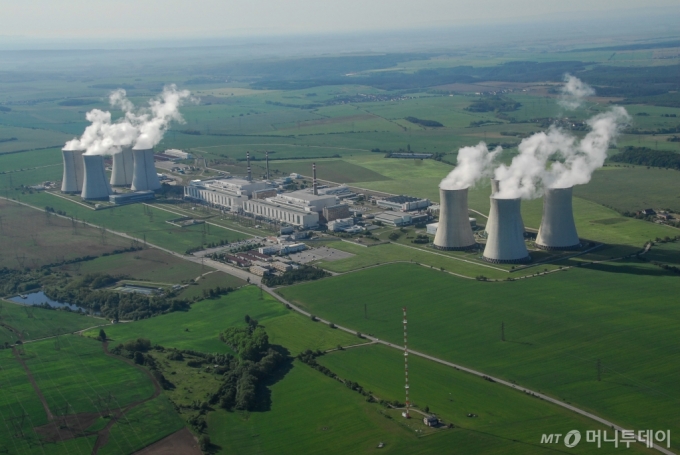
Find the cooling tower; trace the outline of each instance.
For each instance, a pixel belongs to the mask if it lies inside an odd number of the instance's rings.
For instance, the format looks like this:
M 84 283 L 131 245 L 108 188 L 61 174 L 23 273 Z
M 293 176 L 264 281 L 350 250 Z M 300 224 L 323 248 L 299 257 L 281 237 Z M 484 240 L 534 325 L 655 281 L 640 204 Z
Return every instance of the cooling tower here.
M 485 227 L 485 231 L 488 239 L 489 231 L 489 227 L 495 223 L 496 211 L 490 209 Z M 492 196 L 500 191 L 499 180 L 491 178 L 490 180 L 491 184 L 491 194 Z
M 572 250 L 580 248 L 581 244 L 577 233 L 573 216 L 572 205 L 572 187 L 567 188 L 546 188 L 544 196 L 543 207 L 543 215 L 536 241 L 536 247 L 547 250 Z
M 84 150 L 62 150 L 63 162 L 63 175 L 61 191 L 64 193 L 80 193 L 83 188 L 84 173 L 83 156 Z
M 439 222 L 434 241 L 434 248 L 442 250 L 467 250 L 476 246 L 476 244 L 469 220 L 467 196 L 468 196 L 468 189 L 448 190 L 440 188 L 440 209 Z
M 104 165 L 103 156 L 97 155 L 83 155 L 84 171 L 84 180 L 81 197 L 86 200 L 108 199 L 113 192 L 107 180 Z
M 494 224 L 489 224 L 489 234 L 483 255 L 483 259 L 489 262 L 496 263 L 521 263 L 528 262 L 532 259 L 528 254 L 524 240 L 524 226 L 520 209 L 520 199 L 502 199 L 491 196 L 490 201 L 491 206 L 490 213 L 496 212 L 493 219 L 488 218 Z
M 154 154 L 152 149 L 132 149 L 134 161 L 133 174 L 131 187 L 132 191 L 144 191 L 149 190 L 154 191 L 160 189 L 161 185 L 156 172 L 154 161 Z
M 110 184 L 114 186 L 128 186 L 132 184 L 134 167 L 134 159 L 132 150 L 128 148 L 124 148 L 122 151 L 113 155 L 113 164 Z

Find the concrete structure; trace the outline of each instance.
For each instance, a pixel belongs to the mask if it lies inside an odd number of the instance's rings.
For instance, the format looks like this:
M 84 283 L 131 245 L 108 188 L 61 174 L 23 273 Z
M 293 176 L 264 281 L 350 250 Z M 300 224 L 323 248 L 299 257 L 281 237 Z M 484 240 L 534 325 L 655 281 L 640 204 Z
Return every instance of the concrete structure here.
M 131 187 L 132 191 L 142 191 L 149 190 L 154 191 L 160 189 L 161 185 L 155 168 L 154 159 L 154 154 L 153 149 L 133 149 L 134 166 Z
M 536 246 L 541 249 L 550 250 L 572 250 L 580 248 L 581 244 L 577 233 L 573 216 L 572 203 L 572 187 L 566 188 L 546 188 L 545 191 L 543 205 L 543 216 L 536 240 Z
M 411 224 L 412 220 L 411 215 L 401 212 L 382 212 L 384 213 L 377 214 L 374 219 L 383 223 L 384 224 L 392 226 L 403 226 Z
M 489 233 L 489 226 L 495 223 L 496 212 L 490 209 L 487 220 L 484 230 L 488 239 Z M 491 186 L 491 197 L 495 194 L 500 191 L 499 180 L 491 178 L 490 180 Z
M 251 182 L 244 179 L 230 178 L 221 178 L 202 181 L 200 180 L 193 180 L 184 189 L 184 194 L 185 198 L 199 201 L 216 207 L 220 207 L 231 211 L 240 212 L 242 208 L 243 201 L 247 200 L 251 197 L 259 197 L 257 192 L 269 190 L 271 192 L 264 194 L 276 194 L 273 184 L 265 181 Z
M 271 197 L 275 197 L 278 193 L 276 189 L 274 188 L 266 188 L 268 189 L 257 190 L 252 192 L 252 198 L 255 199 L 265 199 Z
M 283 245 L 280 250 L 280 254 L 288 254 L 297 252 L 302 251 L 303 251 L 308 248 L 307 247 L 304 243 L 292 243 L 294 244 Z
M 191 159 L 192 157 L 193 156 L 189 153 L 176 149 L 168 149 L 163 152 L 163 154 L 181 159 Z
M 322 211 L 323 219 L 327 222 L 331 222 L 338 219 L 346 218 L 350 217 L 349 205 L 344 204 L 338 204 L 336 205 L 324 207 Z
M 381 207 L 395 210 L 408 211 L 424 209 L 428 207 L 431 203 L 428 199 L 422 199 L 414 197 L 402 195 L 394 196 L 378 200 L 376 204 Z
M 82 192 L 84 179 L 84 166 L 82 156 L 85 150 L 68 150 L 62 149 L 63 165 L 63 174 L 61 192 L 70 194 Z
M 252 175 L 250 161 L 250 155 L 248 151 L 247 153 L 247 179 L 248 181 L 252 181 Z
M 341 185 L 336 187 L 328 187 L 321 189 L 320 187 L 317 191 L 319 195 L 334 195 L 340 199 L 350 198 L 356 196 L 356 193 L 352 192 L 346 185 Z
M 291 270 L 292 266 L 289 264 L 277 261 L 272 263 L 272 267 L 277 270 L 281 272 L 285 272 Z
M 242 210 L 246 213 L 250 214 L 256 217 L 283 222 L 306 229 L 318 227 L 319 221 L 319 213 L 296 206 L 282 204 L 278 202 L 272 202 L 277 198 L 270 198 L 263 200 L 242 200 Z
M 155 197 L 153 191 L 142 191 L 138 192 L 123 193 L 111 194 L 109 197 L 109 202 L 117 205 L 121 205 L 140 202 L 148 200 L 153 200 Z
M 316 167 L 315 163 L 312 163 L 313 178 L 312 187 L 312 191 L 313 195 L 318 195 L 317 177 L 316 174 Z
M 439 222 L 434 222 L 436 223 L 431 223 L 426 225 L 426 233 L 431 235 L 435 235 L 437 232 L 439 224 Z M 474 218 L 469 218 L 470 226 L 473 230 L 476 226 L 476 219 Z
M 440 188 L 440 212 L 438 228 L 434 240 L 434 248 L 442 250 L 466 250 L 474 248 L 476 244 L 469 220 L 467 199 L 468 195 L 468 189 L 449 190 Z
M 112 172 L 110 182 L 111 186 L 129 186 L 132 184 L 134 168 L 134 158 L 132 149 L 128 148 L 125 148 L 121 151 L 113 155 L 113 161 Z
M 328 230 L 335 232 L 340 232 L 344 231 L 348 228 L 354 227 L 354 219 L 350 217 L 349 218 L 339 219 L 332 221 L 328 223 Z
M 84 173 L 84 180 L 81 197 L 86 200 L 108 200 L 110 196 L 113 192 L 106 176 L 104 164 L 103 156 L 99 155 L 83 155 Z
M 496 263 L 508 263 L 508 264 L 529 262 L 531 258 L 528 253 L 524 240 L 524 226 L 521 214 L 521 201 L 519 198 L 513 199 L 501 199 L 490 196 L 491 212 L 495 212 L 493 223 L 489 225 L 489 233 L 483 255 L 483 259 L 489 262 Z
M 268 269 L 258 265 L 254 265 L 249 268 L 249 271 L 255 275 L 262 277 L 270 274 Z

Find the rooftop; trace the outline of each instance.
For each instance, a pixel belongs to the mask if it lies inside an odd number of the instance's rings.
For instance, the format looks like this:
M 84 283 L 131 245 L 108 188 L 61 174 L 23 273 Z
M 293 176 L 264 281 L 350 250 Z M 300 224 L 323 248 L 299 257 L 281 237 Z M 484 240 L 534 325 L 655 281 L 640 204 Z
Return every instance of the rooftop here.
M 384 198 L 383 200 L 385 201 L 397 203 L 414 202 L 420 201 L 424 199 L 410 196 L 402 195 L 397 195 L 399 196 L 395 196 Z

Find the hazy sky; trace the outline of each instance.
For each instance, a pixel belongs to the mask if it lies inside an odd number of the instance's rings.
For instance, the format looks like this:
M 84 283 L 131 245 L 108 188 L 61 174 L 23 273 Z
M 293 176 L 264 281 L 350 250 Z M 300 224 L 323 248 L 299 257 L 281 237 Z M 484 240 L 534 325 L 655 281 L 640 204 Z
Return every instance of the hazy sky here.
M 390 30 L 407 28 L 440 27 L 496 22 L 528 21 L 539 18 L 584 18 L 624 12 L 629 9 L 663 7 L 680 9 L 680 0 L 574 0 L 566 1 L 542 0 L 238 0 L 0 0 L 0 38 L 14 37 L 48 39 L 88 38 L 93 39 L 136 39 L 199 38 L 229 36 L 242 36 Z

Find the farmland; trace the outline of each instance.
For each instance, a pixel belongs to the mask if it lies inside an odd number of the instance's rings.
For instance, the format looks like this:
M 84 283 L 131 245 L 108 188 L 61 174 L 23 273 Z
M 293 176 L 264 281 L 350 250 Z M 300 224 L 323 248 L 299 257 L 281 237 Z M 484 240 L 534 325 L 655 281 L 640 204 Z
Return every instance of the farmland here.
M 401 340 L 399 308 L 407 305 L 410 314 L 409 341 L 413 348 L 495 374 L 541 390 L 554 396 L 634 426 L 667 425 L 675 421 L 673 407 L 665 398 L 677 392 L 672 365 L 677 363 L 677 353 L 672 347 L 677 317 L 674 298 L 665 294 L 664 288 L 674 288 L 677 276 L 640 262 L 623 262 L 571 270 L 528 281 L 484 285 L 411 265 L 389 265 L 309 284 L 294 286 L 281 291 L 285 297 L 320 316 L 397 343 Z M 605 377 L 602 382 L 596 381 L 595 364 L 598 358 L 605 364 Z M 351 288 L 362 297 L 349 300 L 341 298 L 340 288 Z M 502 322 L 508 342 L 502 342 L 500 332 Z

